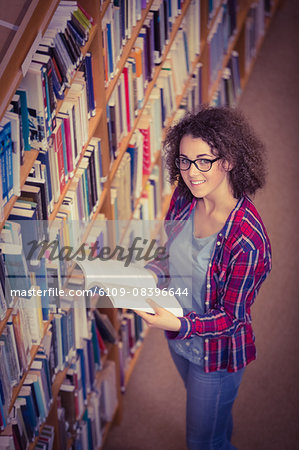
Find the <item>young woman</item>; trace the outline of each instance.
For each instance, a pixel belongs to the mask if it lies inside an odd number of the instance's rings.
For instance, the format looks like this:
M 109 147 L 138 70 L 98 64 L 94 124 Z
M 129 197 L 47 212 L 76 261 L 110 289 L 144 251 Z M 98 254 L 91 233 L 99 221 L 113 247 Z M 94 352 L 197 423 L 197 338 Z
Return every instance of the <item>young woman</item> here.
M 184 382 L 187 393 L 187 443 L 190 450 L 232 449 L 230 442 L 232 431 L 232 407 L 238 391 L 244 369 L 256 356 L 250 309 L 262 283 L 271 269 L 271 251 L 270 244 L 263 222 L 249 197 L 265 184 L 264 147 L 239 111 L 226 108 L 203 107 L 198 114 L 188 114 L 169 130 L 164 145 L 171 183 L 178 182 L 166 218 L 165 226 L 168 237 L 167 247 L 169 258 L 146 265 L 155 274 L 158 287 L 172 287 L 183 307 L 184 316 L 179 318 L 150 300 L 156 314 L 138 313 L 150 326 L 165 330 L 173 360 Z

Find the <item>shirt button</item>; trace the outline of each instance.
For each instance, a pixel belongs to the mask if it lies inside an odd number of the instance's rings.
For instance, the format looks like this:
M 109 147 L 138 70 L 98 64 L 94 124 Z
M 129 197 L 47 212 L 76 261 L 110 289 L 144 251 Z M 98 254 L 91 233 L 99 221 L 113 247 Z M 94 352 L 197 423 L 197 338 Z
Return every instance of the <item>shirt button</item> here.
M 209 263 L 209 267 L 212 267 L 212 263 Z
M 219 237 L 222 237 L 222 233 L 219 233 Z
M 205 342 L 208 343 L 209 341 L 209 339 L 205 339 Z
M 211 288 L 211 284 L 207 284 L 207 288 Z
M 209 305 L 209 301 L 205 301 L 205 304 L 208 305 Z
M 206 356 L 205 355 L 204 360 L 208 360 L 208 356 Z
M 221 242 L 219 241 L 217 241 L 217 246 L 220 246 L 221 244 Z

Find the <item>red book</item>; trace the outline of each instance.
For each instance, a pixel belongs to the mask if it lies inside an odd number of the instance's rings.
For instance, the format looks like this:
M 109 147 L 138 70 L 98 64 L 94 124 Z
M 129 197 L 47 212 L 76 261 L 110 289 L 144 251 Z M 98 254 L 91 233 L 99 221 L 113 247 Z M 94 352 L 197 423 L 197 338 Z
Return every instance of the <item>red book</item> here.
M 53 138 L 56 162 L 58 167 L 58 176 L 60 188 L 60 193 L 62 192 L 65 186 L 65 170 L 64 168 L 63 149 L 62 133 L 61 126 L 61 120 L 57 120 L 57 124 L 55 129 L 53 132 Z
M 96 327 L 96 333 L 99 345 L 101 352 L 101 353 L 106 354 L 108 351 L 106 346 L 101 335 L 100 334 L 99 330 Z
M 150 127 L 150 123 L 149 119 L 145 116 L 141 118 L 141 119 L 138 126 L 139 130 L 143 136 L 144 137 L 143 146 L 143 174 L 146 175 L 151 173 L 151 156 Z
M 126 111 L 127 127 L 128 133 L 131 129 L 130 118 L 130 109 L 129 90 L 128 69 L 127 66 L 126 68 L 125 66 L 123 69 L 124 76 L 125 92 Z

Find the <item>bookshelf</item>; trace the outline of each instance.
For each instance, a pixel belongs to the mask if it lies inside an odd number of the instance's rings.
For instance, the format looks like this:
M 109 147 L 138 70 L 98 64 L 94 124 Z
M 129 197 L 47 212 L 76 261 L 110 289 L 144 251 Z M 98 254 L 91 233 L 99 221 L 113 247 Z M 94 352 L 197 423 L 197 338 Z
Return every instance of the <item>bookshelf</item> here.
M 210 2 L 186 0 L 181 2 L 181 8 L 168 21 L 163 19 L 165 28 L 163 32 L 159 28 L 161 48 L 158 63 L 154 63 L 153 43 L 147 44 L 146 37 L 147 28 L 154 27 L 157 0 L 133 1 L 137 12 L 127 11 L 131 28 L 124 37 L 118 57 L 116 40 L 108 51 L 114 51 L 113 71 L 107 74 L 107 43 L 109 28 L 117 27 L 117 20 L 121 21 L 122 9 L 118 9 L 111 1 L 81 0 L 77 2 L 93 19 L 87 42 L 79 48 L 83 58 L 91 52 L 95 110 L 86 123 L 86 137 L 78 151 L 71 176 L 64 183 L 48 216 L 50 231 L 64 220 L 63 231 L 68 227 L 64 209 L 73 188 L 73 181 L 80 178 L 84 172 L 83 165 L 91 162 L 95 154 L 93 139 L 98 138 L 101 144 L 102 184 L 94 191 L 92 185 L 97 181 L 92 178 L 92 167 L 85 179 L 94 196 L 84 198 L 87 204 L 92 197 L 94 201 L 92 207 L 82 205 L 87 212 L 85 223 L 79 242 L 87 242 L 100 216 L 113 221 L 117 208 L 122 210 L 122 205 L 117 203 L 121 196 L 116 194 L 116 203 L 112 203 L 114 183 L 119 174 L 128 148 L 140 133 L 140 125 L 143 119 L 154 111 L 157 103 L 157 93 L 170 97 L 167 85 L 158 84 L 163 77 L 175 86 L 173 95 L 174 103 L 168 111 L 165 98 L 164 110 L 158 114 L 165 114 L 164 123 L 156 124 L 156 117 L 151 117 L 150 133 L 163 136 L 167 128 L 187 109 L 198 106 L 199 97 L 194 104 L 194 98 L 200 91 L 200 102 L 214 104 L 220 101 L 226 101 L 225 94 L 234 89 L 232 106 L 236 105 L 249 78 L 258 52 L 280 2 L 276 0 L 270 1 L 268 10 L 264 12 L 264 2 L 251 0 L 239 1 L 235 0 Z M 19 87 L 38 45 L 45 34 L 59 5 L 59 0 L 28 0 L 26 9 L 20 21 L 20 11 L 11 6 L 10 19 L 17 26 L 13 33 L 7 34 L 1 50 L 4 56 L 0 65 L 0 119 L 2 120 L 16 91 Z M 135 212 L 139 207 L 145 217 L 147 208 L 143 202 L 145 192 L 155 192 L 161 199 L 161 208 L 157 218 L 164 218 L 172 191 L 165 189 L 161 153 L 158 145 L 152 152 L 151 159 L 147 172 L 142 172 L 140 192 L 132 197 L 132 206 L 125 217 L 130 222 L 136 218 Z M 101 376 L 101 371 L 108 360 L 113 361 L 115 370 L 117 404 L 109 421 L 103 426 L 101 443 L 98 447 L 102 447 L 113 422 L 119 423 L 123 414 L 121 384 L 125 389 L 143 346 L 141 337 L 134 353 L 130 348 L 125 373 L 121 365 L 121 354 L 118 344 L 106 344 L 107 352 L 101 357 L 101 370 L 96 371 L 95 380 Z M 55 431 L 54 448 L 59 448 L 59 414 L 60 406 L 59 393 L 72 369 L 74 353 L 61 370 L 56 371 L 52 381 L 51 403 L 45 420 L 38 424 L 38 431 L 31 440 L 29 448 L 34 448 L 45 424 L 53 426 Z M 7 412 L 13 411 L 29 371 L 53 326 L 53 316 L 49 316 L 43 323 L 43 330 L 40 344 L 31 346 L 28 364 L 17 384 L 13 387 Z M 25 152 L 19 175 L 21 189 L 36 164 L 42 150 L 32 148 Z M 79 85 L 80 69 L 80 64 L 73 72 L 68 86 L 64 91 L 64 99 L 57 99 L 53 115 L 59 117 L 67 101 L 72 102 L 74 87 Z M 141 40 L 151 49 L 144 48 L 142 54 L 143 97 L 140 105 L 132 93 L 132 86 L 137 91 L 137 57 L 132 56 L 133 52 L 142 45 Z M 2 208 L 1 232 L 19 199 L 18 195 L 12 195 Z M 115 309 L 104 309 L 116 334 L 120 334 L 122 317 Z M 15 299 L 0 320 L 0 336 L 4 335 L 6 328 L 10 325 Z M 91 392 L 85 398 L 83 412 L 76 418 L 76 423 L 82 422 L 89 409 L 92 418 Z M 200 29 L 196 50 L 188 37 L 188 27 Z M 179 55 L 182 60 L 186 60 L 187 73 L 180 78 L 175 73 L 181 70 L 176 48 L 184 49 Z M 233 79 L 232 55 L 237 56 L 240 90 L 236 90 L 237 81 Z M 216 50 L 220 56 L 215 62 L 214 36 L 221 31 L 223 39 Z M 112 246 L 117 244 L 115 229 L 107 228 L 107 235 Z M 71 448 L 78 436 L 74 429 L 67 441 L 67 448 Z M 152 184 L 154 190 L 146 190 L 153 180 L 151 176 L 155 166 L 160 174 Z M 12 433 L 12 425 L 8 423 L 0 433 L 0 437 Z M 176 2 L 161 1 L 165 15 L 170 3 L 173 7 Z M 235 21 L 235 29 L 228 29 L 228 14 L 231 22 Z M 94 313 L 91 309 L 88 324 L 94 323 Z M 116 153 L 112 151 L 112 139 L 116 139 Z M 228 68 L 231 76 L 227 82 L 224 74 Z M 153 194 L 149 194 L 144 203 L 153 201 Z M 69 265 L 68 271 L 71 275 L 76 263 Z M 196 19 L 192 18 L 189 11 L 199 13 Z M 131 86 L 126 97 L 125 83 Z M 132 317 L 126 319 L 129 331 Z M 145 149 L 141 140 L 141 153 Z M 130 74 L 125 82 L 125 73 Z M 116 103 L 121 99 L 127 103 Z M 118 3 L 128 5 L 128 1 Z M 122 130 L 118 129 L 122 121 Z

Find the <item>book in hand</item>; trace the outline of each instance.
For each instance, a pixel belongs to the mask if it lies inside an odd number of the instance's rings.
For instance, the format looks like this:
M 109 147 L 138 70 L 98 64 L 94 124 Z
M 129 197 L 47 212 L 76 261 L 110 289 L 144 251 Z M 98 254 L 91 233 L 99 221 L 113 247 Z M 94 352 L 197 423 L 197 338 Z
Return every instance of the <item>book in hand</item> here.
M 149 306 L 148 301 L 149 298 L 153 299 L 158 305 L 168 310 L 177 316 L 183 316 L 183 309 L 175 296 L 165 289 L 161 290 L 157 288 L 153 275 L 146 269 L 136 264 L 132 263 L 126 268 L 123 261 L 113 260 L 108 260 L 104 261 L 97 258 L 93 260 L 76 261 L 82 270 L 85 277 L 85 289 L 94 290 L 94 293 L 101 296 L 108 295 L 112 303 L 112 306 L 116 308 L 124 308 L 154 313 L 153 309 Z

